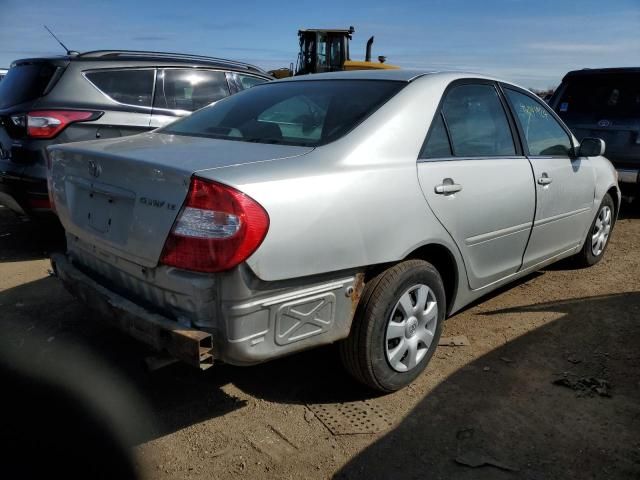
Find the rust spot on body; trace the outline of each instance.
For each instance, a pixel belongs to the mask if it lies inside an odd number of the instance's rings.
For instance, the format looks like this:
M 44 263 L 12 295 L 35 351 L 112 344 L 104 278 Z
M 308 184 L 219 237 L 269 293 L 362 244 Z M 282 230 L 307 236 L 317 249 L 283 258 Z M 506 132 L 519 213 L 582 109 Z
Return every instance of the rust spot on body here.
M 353 288 L 353 292 L 350 297 L 352 305 L 351 314 L 352 319 L 354 316 L 364 288 L 365 283 L 364 280 L 364 273 L 358 273 L 355 277 Z

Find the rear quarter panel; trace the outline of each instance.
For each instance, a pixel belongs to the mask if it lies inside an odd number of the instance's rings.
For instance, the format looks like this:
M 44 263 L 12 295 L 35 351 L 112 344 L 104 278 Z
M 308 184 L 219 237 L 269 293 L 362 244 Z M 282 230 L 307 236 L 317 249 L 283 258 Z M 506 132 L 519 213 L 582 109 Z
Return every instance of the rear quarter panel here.
M 430 211 L 421 191 L 417 175 L 417 157 L 442 92 L 451 79 L 447 77 L 425 78 L 412 82 L 352 132 L 334 143 L 320 147 L 303 157 L 199 171 L 198 174 L 236 187 L 258 201 L 268 212 L 270 219 L 269 231 L 263 243 L 247 262 L 258 277 L 269 281 L 300 277 L 401 260 L 418 247 L 430 243 L 442 244 L 451 251 L 459 266 L 463 265 L 454 243 Z M 457 276 L 466 282 L 466 274 L 462 269 Z

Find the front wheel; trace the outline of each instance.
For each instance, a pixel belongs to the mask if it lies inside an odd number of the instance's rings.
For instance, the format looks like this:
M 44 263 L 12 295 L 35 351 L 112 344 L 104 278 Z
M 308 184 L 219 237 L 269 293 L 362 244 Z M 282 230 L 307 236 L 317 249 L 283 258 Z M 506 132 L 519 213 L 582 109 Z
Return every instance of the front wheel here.
M 575 261 L 579 267 L 588 267 L 594 265 L 599 262 L 602 258 L 606 249 L 615 220 L 615 207 L 612 199 L 609 194 L 605 194 L 598 211 L 585 240 L 582 250 L 575 256 Z
M 341 344 L 340 349 L 342 361 L 349 373 L 362 383 L 378 391 L 389 392 L 399 390 L 413 381 L 425 368 L 432 356 L 439 340 L 445 315 L 445 294 L 442 280 L 437 270 L 429 263 L 419 260 L 409 260 L 396 265 L 378 275 L 367 283 L 353 320 L 350 336 Z

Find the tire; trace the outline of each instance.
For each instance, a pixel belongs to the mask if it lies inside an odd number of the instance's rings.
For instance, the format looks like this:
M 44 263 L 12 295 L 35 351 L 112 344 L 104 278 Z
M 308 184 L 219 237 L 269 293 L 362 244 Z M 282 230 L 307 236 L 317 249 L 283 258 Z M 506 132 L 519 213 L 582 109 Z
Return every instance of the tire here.
M 573 258 L 576 266 L 584 268 L 592 266 L 599 262 L 603 257 L 609 242 L 610 235 L 615 222 L 615 206 L 610 194 L 605 194 L 594 219 L 587 234 L 582 250 Z
M 396 265 L 379 274 L 366 284 L 354 317 L 349 337 L 340 344 L 340 355 L 346 370 L 358 381 L 375 390 L 386 393 L 396 391 L 410 384 L 425 368 L 437 347 L 445 317 L 446 301 L 443 283 L 438 271 L 429 263 L 421 260 L 409 260 Z

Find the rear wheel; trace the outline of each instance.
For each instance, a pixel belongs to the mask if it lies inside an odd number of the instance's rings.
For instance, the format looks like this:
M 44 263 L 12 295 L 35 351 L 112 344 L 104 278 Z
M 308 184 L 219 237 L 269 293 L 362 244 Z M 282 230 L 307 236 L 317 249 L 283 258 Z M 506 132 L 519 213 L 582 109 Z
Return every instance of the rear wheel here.
M 340 345 L 341 357 L 346 368 L 357 380 L 374 389 L 384 392 L 399 390 L 413 381 L 424 369 L 431 358 L 438 343 L 445 314 L 445 295 L 442 280 L 436 269 L 429 263 L 419 260 L 410 260 L 396 265 L 381 273 L 367 283 L 353 321 L 350 336 Z
M 601 260 L 607 247 L 611 231 L 614 225 L 615 219 L 615 207 L 612 199 L 609 194 L 605 194 L 598 211 L 585 240 L 582 250 L 575 257 L 575 261 L 579 267 L 588 267 L 594 265 Z

